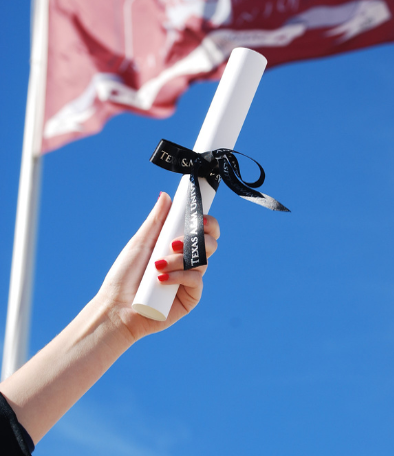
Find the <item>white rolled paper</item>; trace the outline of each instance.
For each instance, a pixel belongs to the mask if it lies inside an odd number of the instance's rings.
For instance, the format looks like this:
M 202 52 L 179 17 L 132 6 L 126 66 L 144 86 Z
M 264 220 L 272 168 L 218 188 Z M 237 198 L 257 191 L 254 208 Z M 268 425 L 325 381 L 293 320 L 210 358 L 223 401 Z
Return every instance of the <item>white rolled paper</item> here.
M 201 129 L 193 150 L 200 153 L 221 148 L 233 149 L 268 61 L 260 53 L 244 48 L 236 48 L 232 52 Z M 172 240 L 182 235 L 184 231 L 184 222 L 189 176 L 182 176 L 180 184 L 175 195 L 171 209 L 162 230 L 132 305 L 133 309 L 140 314 L 150 319 L 162 321 L 166 320 L 177 292 L 179 285 L 162 285 L 157 278 L 158 274 L 154 262 L 172 253 L 170 247 Z M 208 213 L 216 193 L 205 179 L 199 179 L 204 213 Z

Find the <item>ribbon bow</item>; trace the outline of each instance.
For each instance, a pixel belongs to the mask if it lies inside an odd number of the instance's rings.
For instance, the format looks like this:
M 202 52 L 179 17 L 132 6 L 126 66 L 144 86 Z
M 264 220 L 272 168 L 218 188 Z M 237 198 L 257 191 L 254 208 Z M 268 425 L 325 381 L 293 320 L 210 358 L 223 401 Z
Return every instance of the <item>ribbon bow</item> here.
M 202 201 L 198 177 L 205 178 L 214 190 L 216 191 L 222 178 L 228 187 L 242 198 L 270 209 L 278 211 L 290 212 L 287 208 L 273 198 L 253 189 L 261 186 L 265 179 L 265 173 L 263 168 L 256 160 L 239 152 L 224 148 L 202 153 L 198 153 L 166 140 L 161 140 L 150 159 L 151 162 L 167 170 L 182 174 L 190 174 L 190 179 L 185 217 L 184 244 L 184 269 L 186 270 L 207 264 L 205 248 Z M 260 177 L 254 182 L 247 182 L 242 179 L 238 161 L 234 154 L 238 154 L 250 159 L 259 167 Z

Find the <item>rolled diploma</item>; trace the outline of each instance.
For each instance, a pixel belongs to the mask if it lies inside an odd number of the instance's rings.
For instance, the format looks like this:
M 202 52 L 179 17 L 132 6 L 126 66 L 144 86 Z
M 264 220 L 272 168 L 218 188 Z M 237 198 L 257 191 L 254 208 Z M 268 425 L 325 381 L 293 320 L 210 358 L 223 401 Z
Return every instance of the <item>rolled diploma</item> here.
M 200 153 L 221 148 L 233 149 L 268 61 L 260 53 L 244 48 L 236 48 L 232 52 L 201 129 L 193 150 Z M 162 229 L 132 305 L 133 309 L 140 314 L 150 319 L 162 321 L 166 320 L 179 286 L 175 285 L 162 285 L 157 278 L 158 274 L 154 262 L 172 253 L 170 247 L 172 240 L 183 235 L 185 211 L 189 181 L 189 175 L 182 177 L 166 221 Z M 204 211 L 207 215 L 216 193 L 205 179 L 199 179 Z

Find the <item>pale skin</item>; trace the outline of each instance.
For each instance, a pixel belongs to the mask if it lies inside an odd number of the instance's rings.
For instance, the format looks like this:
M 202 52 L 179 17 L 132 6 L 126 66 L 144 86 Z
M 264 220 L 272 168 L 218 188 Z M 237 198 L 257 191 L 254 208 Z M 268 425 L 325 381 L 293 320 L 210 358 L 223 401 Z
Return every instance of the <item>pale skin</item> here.
M 164 323 L 147 319 L 132 311 L 131 305 L 159 234 L 171 205 L 170 197 L 166 193 L 161 193 L 157 203 L 144 223 L 120 254 L 108 273 L 98 293 L 60 334 L 15 373 L 0 384 L 0 390 L 15 412 L 19 421 L 27 430 L 35 445 L 51 428 L 84 394 L 108 369 L 120 356 L 138 340 L 148 335 L 166 329 L 191 311 L 199 302 L 202 291 L 202 277 L 207 267 L 187 271 L 183 271 L 182 244 L 178 242 L 174 244 L 176 248 L 173 254 L 161 259 L 158 270 L 158 278 L 163 286 L 170 284 L 181 284 L 167 319 Z M 216 249 L 219 235 L 219 226 L 215 218 L 204 215 L 204 228 L 207 256 L 212 255 Z

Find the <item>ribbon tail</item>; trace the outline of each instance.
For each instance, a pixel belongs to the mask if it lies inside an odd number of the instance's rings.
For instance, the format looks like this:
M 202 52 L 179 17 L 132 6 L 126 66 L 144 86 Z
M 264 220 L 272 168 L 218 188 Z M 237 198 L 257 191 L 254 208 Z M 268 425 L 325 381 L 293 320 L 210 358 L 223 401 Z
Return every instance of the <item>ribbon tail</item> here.
M 273 198 L 265 194 L 259 192 L 255 192 L 259 194 L 258 196 L 246 196 L 240 195 L 241 197 L 242 198 L 249 201 L 267 208 L 275 211 L 290 212 L 290 210 Z
M 185 217 L 184 236 L 184 251 L 183 255 L 184 263 L 184 269 L 187 270 L 208 264 L 207 263 L 204 234 L 203 213 L 202 199 L 197 175 L 198 169 L 195 169 L 193 173 L 190 176 Z
M 267 208 L 275 211 L 290 212 L 290 210 L 273 198 L 248 187 L 242 182 L 238 179 L 234 171 L 229 163 L 224 160 L 219 160 L 219 166 L 220 174 L 223 180 L 227 186 L 237 194 L 244 199 Z

